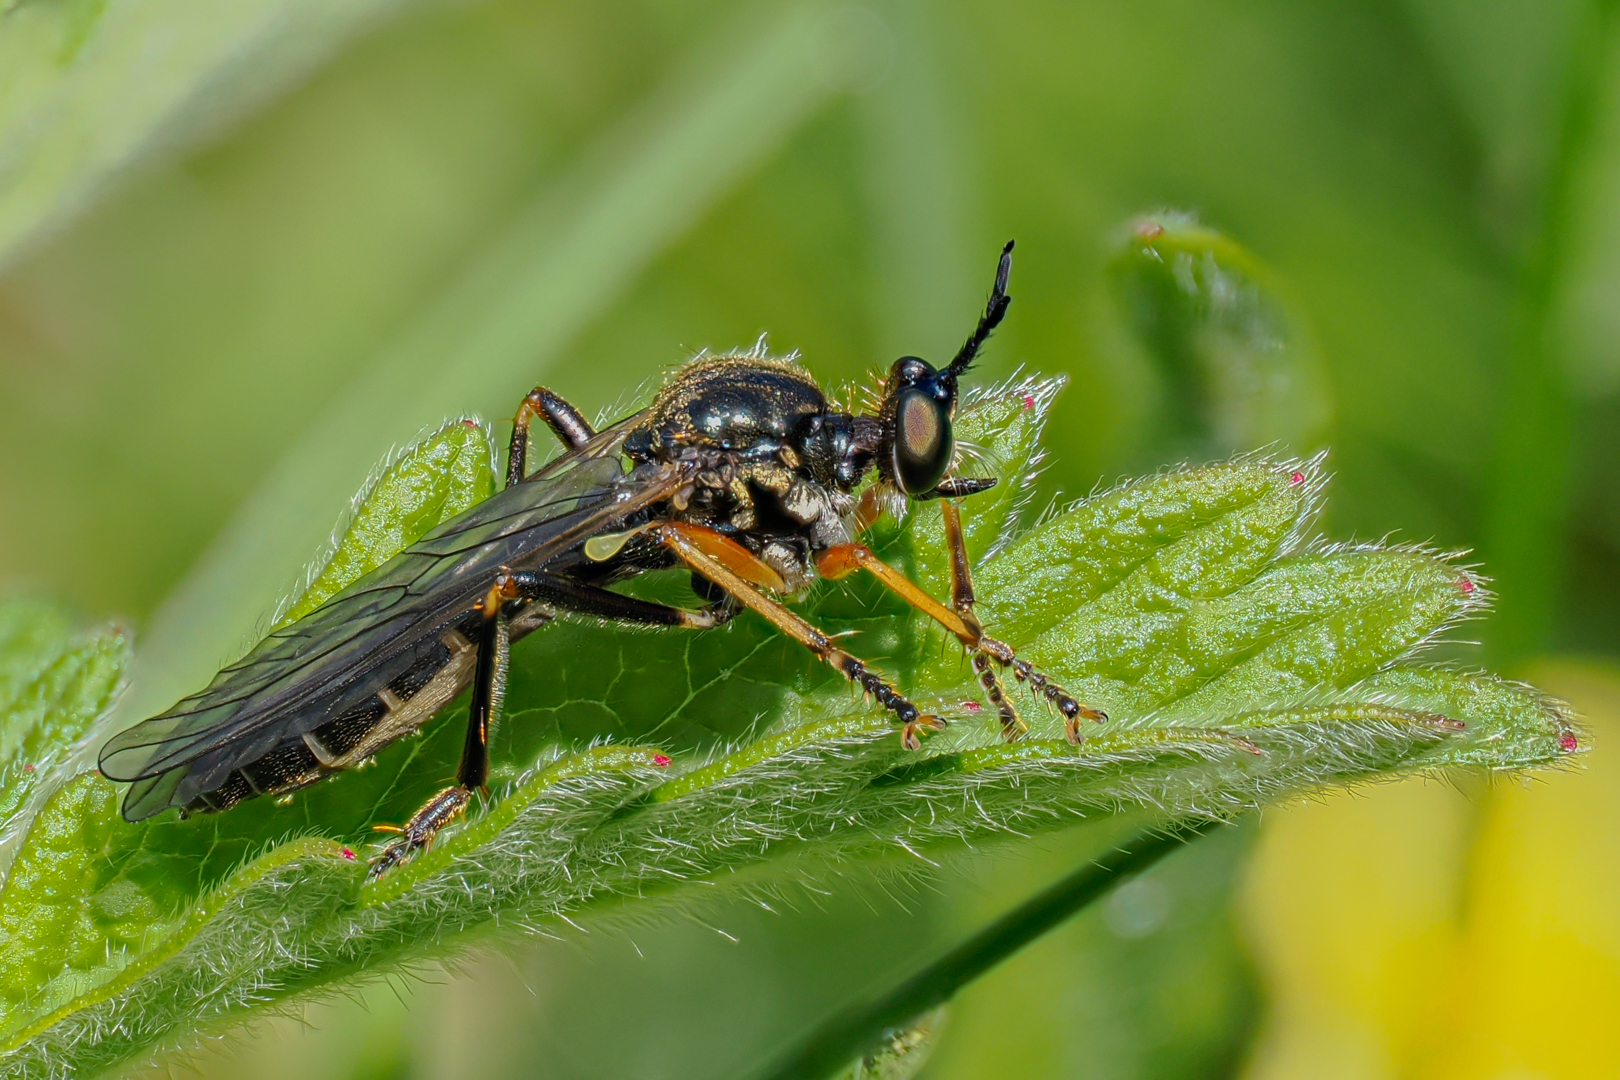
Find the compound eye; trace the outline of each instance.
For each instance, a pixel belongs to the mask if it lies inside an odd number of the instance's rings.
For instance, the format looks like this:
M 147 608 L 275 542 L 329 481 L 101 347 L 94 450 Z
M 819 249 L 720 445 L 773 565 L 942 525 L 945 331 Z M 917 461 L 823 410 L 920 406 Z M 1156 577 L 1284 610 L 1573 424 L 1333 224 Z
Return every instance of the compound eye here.
M 933 490 L 948 470 L 954 448 L 950 418 L 944 406 L 923 390 L 909 389 L 901 392 L 896 401 L 893 442 L 893 475 L 905 494 L 914 497 Z

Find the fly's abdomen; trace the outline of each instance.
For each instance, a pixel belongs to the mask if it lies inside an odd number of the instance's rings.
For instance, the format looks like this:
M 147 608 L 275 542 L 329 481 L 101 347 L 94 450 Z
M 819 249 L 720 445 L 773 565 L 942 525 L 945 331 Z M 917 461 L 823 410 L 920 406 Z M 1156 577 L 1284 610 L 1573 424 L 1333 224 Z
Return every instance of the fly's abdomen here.
M 224 810 L 259 794 L 278 794 L 291 791 L 319 780 L 326 774 L 310 752 L 300 744 L 282 744 L 258 761 L 232 771 L 223 785 L 215 790 L 201 794 L 184 807 L 186 813 Z
M 289 735 L 263 756 L 234 768 L 219 787 L 199 795 L 184 806 L 187 812 L 219 812 L 258 795 L 282 795 L 314 783 L 335 772 L 358 765 L 389 744 L 417 730 L 471 682 L 477 652 L 469 636 L 472 627 L 463 625 L 479 618 L 474 613 L 402 653 L 403 671 L 397 663 L 370 679 L 364 679 L 323 701 L 315 711 L 315 726 L 299 734 Z M 329 720 L 318 718 L 336 712 Z

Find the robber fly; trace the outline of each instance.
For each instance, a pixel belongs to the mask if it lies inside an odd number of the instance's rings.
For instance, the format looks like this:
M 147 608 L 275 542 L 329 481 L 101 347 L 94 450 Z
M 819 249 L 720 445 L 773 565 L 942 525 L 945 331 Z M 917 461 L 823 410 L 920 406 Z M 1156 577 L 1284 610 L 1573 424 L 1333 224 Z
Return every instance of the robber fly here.
M 987 308 L 956 357 L 943 370 L 910 356 L 892 364 L 876 416 L 837 412 L 800 365 L 760 353 L 700 358 L 678 371 L 647 408 L 598 433 L 575 407 L 543 387 L 527 395 L 516 412 L 504 490 L 436 529 L 299 620 L 273 633 L 199 692 L 112 738 L 99 755 L 104 776 L 131 783 L 121 809 L 134 822 L 173 807 L 185 813 L 223 811 L 252 796 L 290 792 L 360 763 L 420 726 L 471 684 L 468 728 L 455 783 L 431 798 L 372 863 L 373 876 L 406 860 L 464 811 L 489 774 L 488 734 L 503 701 L 510 643 L 566 612 L 630 624 L 706 629 L 750 608 L 827 662 L 893 714 L 907 749 L 945 725 L 781 602 L 815 581 L 865 571 L 960 639 L 1009 739 L 1026 730 L 999 675 L 1006 668 L 1062 713 L 1072 742 L 1082 719 L 1103 719 L 981 629 L 955 499 L 987 490 L 995 480 L 951 477 L 958 382 L 1009 308 L 1010 241 L 1003 250 Z M 951 603 L 936 600 L 855 540 L 885 509 L 901 510 L 904 500 L 941 500 L 952 575 Z M 608 587 L 645 571 L 685 567 L 706 607 L 688 610 L 632 598 Z M 568 450 L 530 475 L 526 469 L 530 423 L 542 419 Z M 855 489 L 875 467 L 878 479 L 857 499 Z

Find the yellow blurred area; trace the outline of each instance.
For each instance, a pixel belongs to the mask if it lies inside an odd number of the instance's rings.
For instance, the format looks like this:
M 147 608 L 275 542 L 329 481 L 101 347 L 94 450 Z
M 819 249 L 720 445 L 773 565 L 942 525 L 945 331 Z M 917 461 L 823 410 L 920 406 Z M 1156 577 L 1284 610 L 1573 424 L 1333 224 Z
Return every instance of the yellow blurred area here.
M 1535 683 L 1575 704 L 1591 747 L 1578 769 L 1463 791 L 1432 779 L 1416 779 L 1268 812 L 1245 888 L 1242 912 L 1271 1005 L 1245 1074 L 1248 1080 L 1423 1078 L 1427 1080 L 1569 1080 L 1620 1076 L 1620 757 L 1620 673 L 1611 667 L 1563 661 L 1543 664 L 1529 674 Z

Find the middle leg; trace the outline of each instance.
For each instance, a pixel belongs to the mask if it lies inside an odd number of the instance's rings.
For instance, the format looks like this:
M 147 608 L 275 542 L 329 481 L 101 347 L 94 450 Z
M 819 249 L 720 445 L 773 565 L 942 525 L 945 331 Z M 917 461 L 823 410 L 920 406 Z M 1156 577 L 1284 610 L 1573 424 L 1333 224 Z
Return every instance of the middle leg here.
M 429 847 L 439 832 L 467 810 L 474 789 L 486 790 L 490 768 L 488 738 L 503 705 L 509 667 L 510 617 L 505 607 L 513 601 L 539 602 L 553 608 L 634 625 L 706 629 L 721 625 L 734 616 L 737 607 L 723 601 L 695 611 L 645 601 L 543 572 L 502 572 L 477 607 L 484 616 L 480 631 L 466 737 L 455 783 L 436 794 L 402 826 L 375 826 L 378 830 L 400 834 L 374 861 L 368 874 L 371 879 L 406 861 L 419 850 Z

